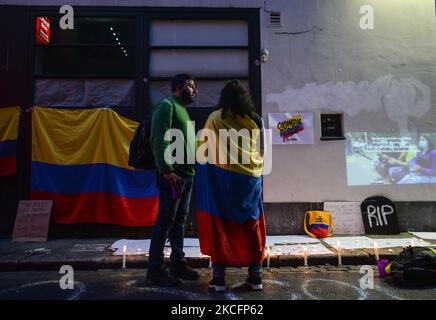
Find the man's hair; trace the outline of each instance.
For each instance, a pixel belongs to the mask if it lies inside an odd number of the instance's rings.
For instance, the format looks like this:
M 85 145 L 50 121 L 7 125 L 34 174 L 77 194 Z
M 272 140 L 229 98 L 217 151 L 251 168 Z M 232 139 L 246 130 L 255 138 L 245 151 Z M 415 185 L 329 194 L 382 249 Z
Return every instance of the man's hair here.
M 255 112 L 255 107 L 250 95 L 243 87 L 238 80 L 233 80 L 228 82 L 222 90 L 219 101 L 218 108 L 223 108 L 222 118 L 226 118 L 230 113 L 234 116 L 239 115 L 237 116 L 243 117 L 247 115 L 252 118 Z
M 179 74 L 175 76 L 174 76 L 171 82 L 171 91 L 174 92 L 175 92 L 178 87 L 180 87 L 184 86 L 187 80 L 195 80 L 193 76 L 189 74 Z

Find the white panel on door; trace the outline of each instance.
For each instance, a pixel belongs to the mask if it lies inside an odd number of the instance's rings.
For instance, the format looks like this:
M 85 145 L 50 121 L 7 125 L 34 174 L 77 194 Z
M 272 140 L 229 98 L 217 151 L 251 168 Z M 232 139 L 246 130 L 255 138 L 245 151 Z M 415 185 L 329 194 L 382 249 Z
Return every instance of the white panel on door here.
M 150 46 L 189 46 L 193 45 L 198 46 L 248 46 L 248 25 L 246 21 L 238 20 L 156 20 L 151 22 L 150 33 Z

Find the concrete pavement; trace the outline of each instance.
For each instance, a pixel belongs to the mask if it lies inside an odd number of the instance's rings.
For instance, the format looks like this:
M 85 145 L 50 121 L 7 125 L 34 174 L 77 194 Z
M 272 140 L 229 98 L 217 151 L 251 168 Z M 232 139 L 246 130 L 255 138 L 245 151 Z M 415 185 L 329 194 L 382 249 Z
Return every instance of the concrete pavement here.
M 164 288 L 146 285 L 144 269 L 83 271 L 74 271 L 74 289 L 62 289 L 59 284 L 63 274 L 54 271 L 36 272 L 0 272 L 0 300 L 116 300 L 225 300 L 229 301 L 272 300 L 436 300 L 436 288 L 410 289 L 398 287 L 388 280 L 379 278 L 373 266 L 374 286 L 367 288 L 361 286 L 361 278 L 367 274 L 368 269 L 362 274 L 360 266 L 347 266 L 339 268 L 332 266 L 323 267 L 293 267 L 272 268 L 270 272 L 265 271 L 263 277 L 264 291 L 254 292 L 248 289 L 244 284 L 247 273 L 247 268 L 229 268 L 226 274 L 227 291 L 222 293 L 213 293 L 208 290 L 208 283 L 211 278 L 211 270 L 206 268 L 199 269 L 201 276 L 197 281 L 184 281 L 182 285 L 174 288 Z

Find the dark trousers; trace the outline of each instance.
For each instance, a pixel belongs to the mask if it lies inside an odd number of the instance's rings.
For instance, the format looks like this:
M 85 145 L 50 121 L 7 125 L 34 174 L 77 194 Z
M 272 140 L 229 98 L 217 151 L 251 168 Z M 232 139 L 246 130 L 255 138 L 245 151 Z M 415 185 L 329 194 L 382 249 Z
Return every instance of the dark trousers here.
M 159 203 L 157 220 L 153 228 L 151 241 L 150 245 L 148 270 L 153 272 L 164 267 L 164 248 L 166 240 L 169 239 L 171 247 L 171 252 L 170 261 L 173 266 L 185 261 L 183 249 L 185 224 L 189 211 L 189 207 L 193 184 L 193 176 L 182 177 L 183 181 L 181 196 L 174 200 L 172 197 L 171 185 L 162 175 L 158 175 L 157 179 L 157 183 L 159 191 Z

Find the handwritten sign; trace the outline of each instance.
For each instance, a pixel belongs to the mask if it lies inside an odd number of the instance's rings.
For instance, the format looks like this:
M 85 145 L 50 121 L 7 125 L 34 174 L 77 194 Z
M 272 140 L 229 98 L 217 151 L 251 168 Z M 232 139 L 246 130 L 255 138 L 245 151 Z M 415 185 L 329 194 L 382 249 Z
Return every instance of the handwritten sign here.
M 43 242 L 47 241 L 48 230 L 53 200 L 21 200 L 18 207 L 12 238 L 12 242 L 23 242 L 28 241 Z
M 343 139 L 343 115 L 341 114 L 321 114 L 321 140 L 332 140 Z
M 361 205 L 361 210 L 366 234 L 399 234 L 399 229 L 397 215 L 395 207 L 392 201 L 387 198 L 379 196 L 371 197 L 364 200 Z
M 361 213 L 360 202 L 324 202 L 324 210 L 330 212 L 332 216 L 333 220 L 333 224 L 334 234 L 355 235 L 364 235 L 365 231 Z

